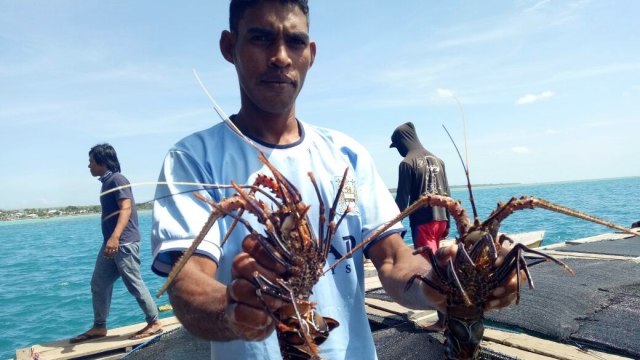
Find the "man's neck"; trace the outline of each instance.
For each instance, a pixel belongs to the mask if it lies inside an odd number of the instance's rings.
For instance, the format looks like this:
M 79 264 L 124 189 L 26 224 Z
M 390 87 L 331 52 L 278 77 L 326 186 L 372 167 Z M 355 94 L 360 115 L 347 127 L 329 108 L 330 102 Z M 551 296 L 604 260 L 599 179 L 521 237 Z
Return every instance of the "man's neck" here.
M 299 140 L 301 136 L 297 120 L 296 120 L 294 110 L 286 114 L 254 114 L 241 108 L 239 113 L 235 116 L 233 120 L 236 125 L 244 134 L 259 140 L 265 143 L 276 145 L 285 145 L 294 143 Z

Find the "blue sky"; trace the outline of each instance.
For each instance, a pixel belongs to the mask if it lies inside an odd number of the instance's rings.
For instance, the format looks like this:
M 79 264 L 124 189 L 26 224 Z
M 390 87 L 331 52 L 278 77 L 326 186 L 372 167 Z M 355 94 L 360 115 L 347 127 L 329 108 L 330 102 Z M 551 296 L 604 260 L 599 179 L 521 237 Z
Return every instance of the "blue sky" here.
M 354 137 L 369 149 L 388 187 L 396 187 L 399 154 L 388 147 L 390 134 L 401 122 L 413 121 L 425 146 L 446 161 L 450 184 L 465 184 L 464 175 L 454 149 L 441 125 L 447 126 L 461 148 L 464 143 L 458 99 L 463 105 L 467 126 L 471 178 L 474 183 L 527 183 L 565 181 L 640 175 L 637 140 L 640 129 L 640 49 L 638 45 L 640 1 L 584 1 L 518 0 L 509 2 L 405 0 L 401 1 L 311 0 L 311 36 L 318 42 L 318 55 L 298 102 L 298 118 L 318 125 L 338 129 Z M 0 142 L 4 151 L 0 159 L 0 209 L 98 204 L 99 183 L 88 174 L 88 148 L 100 142 L 111 142 L 118 151 L 124 174 L 134 183 L 155 181 L 165 152 L 182 137 L 220 121 L 191 73 L 195 68 L 227 114 L 238 110 L 238 86 L 233 67 L 224 61 L 218 51 L 218 35 L 227 25 L 227 1 L 190 1 L 186 2 L 62 0 L 52 1 L 0 0 Z M 152 199 L 154 187 L 142 186 L 134 189 L 138 202 Z

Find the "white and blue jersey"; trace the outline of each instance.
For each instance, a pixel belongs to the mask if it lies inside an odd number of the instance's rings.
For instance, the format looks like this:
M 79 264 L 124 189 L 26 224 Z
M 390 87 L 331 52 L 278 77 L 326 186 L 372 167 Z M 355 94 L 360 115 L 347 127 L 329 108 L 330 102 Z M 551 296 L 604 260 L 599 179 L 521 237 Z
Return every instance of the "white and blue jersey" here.
M 298 142 L 284 146 L 270 146 L 258 144 L 267 158 L 299 191 L 304 202 L 311 206 L 309 217 L 314 232 L 318 235 L 319 201 L 307 172 L 313 172 L 328 214 L 345 170 L 348 167 L 347 180 L 340 199 L 335 222 L 347 207 L 351 208 L 331 241 L 331 249 L 325 269 L 398 213 L 397 205 L 380 177 L 368 152 L 351 138 L 341 133 L 299 122 L 301 138 Z M 235 189 L 210 187 L 204 192 L 202 186 L 171 184 L 179 182 L 228 185 L 233 181 L 239 184 L 252 184 L 259 173 L 272 176 L 268 168 L 259 160 L 257 150 L 221 122 L 211 128 L 192 134 L 179 142 L 168 152 L 158 181 L 170 184 L 157 186 L 153 214 L 152 245 L 154 258 L 152 268 L 158 274 L 165 276 L 171 269 L 170 252 L 186 250 L 201 230 L 212 210 L 208 204 L 195 198 L 190 192 L 197 191 L 216 202 L 234 195 Z M 316 302 L 319 314 L 337 320 L 340 324 L 320 347 L 320 356 L 329 359 L 344 359 L 349 358 L 376 359 L 375 349 L 364 306 L 364 257 L 361 249 L 319 280 L 313 289 L 311 300 Z M 196 251 L 209 257 L 218 263 L 217 280 L 226 284 L 231 281 L 231 266 L 233 258 L 241 251 L 241 242 L 248 233 L 247 229 L 239 224 L 222 248 L 220 243 L 232 224 L 234 218 L 226 217 L 218 220 Z M 247 341 L 211 342 L 212 359 L 281 359 L 275 333 L 263 341 L 251 342 Z M 245 212 L 243 216 L 260 234 L 264 230 L 254 217 Z M 405 231 L 401 224 L 396 224 L 383 237 L 392 232 Z

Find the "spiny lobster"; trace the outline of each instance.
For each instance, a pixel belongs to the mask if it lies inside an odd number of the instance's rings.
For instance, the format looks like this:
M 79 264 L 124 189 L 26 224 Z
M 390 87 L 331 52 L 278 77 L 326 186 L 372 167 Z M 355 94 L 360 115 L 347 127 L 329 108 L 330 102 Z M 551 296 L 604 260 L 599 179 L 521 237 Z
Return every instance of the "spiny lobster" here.
M 436 206 L 445 207 L 454 218 L 459 236 L 454 243 L 457 248 L 456 257 L 449 260 L 445 268 L 433 265 L 436 281 L 431 280 L 424 274 L 414 274 L 406 285 L 405 291 L 418 279 L 447 297 L 447 312 L 445 328 L 445 359 L 477 359 L 480 352 L 480 344 L 484 331 L 483 319 L 485 306 L 490 293 L 510 280 L 515 270 L 517 279 L 516 305 L 520 299 L 521 270 L 525 273 L 529 288 L 535 287 L 528 267 L 551 260 L 570 274 L 574 274 L 573 270 L 561 261 L 549 255 L 517 243 L 507 253 L 501 265 L 495 266 L 498 253 L 505 242 L 514 243 L 506 234 L 498 235 L 499 225 L 513 212 L 525 209 L 542 208 L 593 222 L 634 235 L 640 234 L 611 222 L 564 207 L 539 198 L 524 196 L 517 198 L 513 197 L 506 203 L 498 203 L 497 207 L 484 221 L 480 222 L 477 215 L 467 167 L 458 150 L 466 175 L 470 199 L 475 221 L 471 221 L 466 211 L 459 201 L 443 195 L 424 195 L 344 256 L 347 257 L 379 236 L 392 226 L 420 208 L 427 206 Z M 429 247 L 415 249 L 414 254 L 425 253 L 432 264 L 437 264 L 436 256 Z M 538 258 L 527 263 L 523 253 L 536 254 Z M 341 258 L 329 268 L 332 269 L 340 263 Z

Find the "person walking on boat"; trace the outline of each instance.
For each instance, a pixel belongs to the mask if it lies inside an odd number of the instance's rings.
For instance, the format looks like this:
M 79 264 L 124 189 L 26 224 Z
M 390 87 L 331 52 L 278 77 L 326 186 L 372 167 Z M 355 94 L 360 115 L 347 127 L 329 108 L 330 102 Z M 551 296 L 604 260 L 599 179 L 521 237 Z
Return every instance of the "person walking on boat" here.
M 138 228 L 138 221 L 137 210 L 131 188 L 124 186 L 130 183 L 120 172 L 121 170 L 115 149 L 110 144 L 101 144 L 93 147 L 89 152 L 89 167 L 91 175 L 99 177 L 102 184 L 101 193 L 111 190 L 115 190 L 100 197 L 102 212 L 102 222 L 103 244 L 98 254 L 91 282 L 91 287 L 94 316 L 94 323 L 91 329 L 69 340 L 72 344 L 106 336 L 107 332 L 107 319 L 110 309 L 113 287 L 117 279 L 121 277 L 128 291 L 134 296 L 145 315 L 146 326 L 132 335 L 130 339 L 139 339 L 162 333 L 162 325 L 158 317 L 158 311 L 155 303 L 141 276 L 139 250 L 140 234 Z
M 395 200 L 401 212 L 423 195 L 433 194 L 450 196 L 450 190 L 446 174 L 444 162 L 425 148 L 420 141 L 413 123 L 408 122 L 397 127 L 392 135 L 390 148 L 395 148 L 404 158 L 399 165 L 399 174 Z M 435 254 L 439 248 L 440 241 L 448 236 L 450 224 L 450 214 L 446 208 L 437 206 L 431 207 L 425 206 L 410 215 L 410 225 L 413 243 L 416 249 L 427 247 Z M 438 312 L 439 319 L 437 323 L 424 329 L 435 331 L 444 330 L 444 313 Z M 428 260 L 427 256 L 423 252 L 423 256 Z

